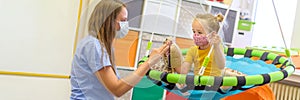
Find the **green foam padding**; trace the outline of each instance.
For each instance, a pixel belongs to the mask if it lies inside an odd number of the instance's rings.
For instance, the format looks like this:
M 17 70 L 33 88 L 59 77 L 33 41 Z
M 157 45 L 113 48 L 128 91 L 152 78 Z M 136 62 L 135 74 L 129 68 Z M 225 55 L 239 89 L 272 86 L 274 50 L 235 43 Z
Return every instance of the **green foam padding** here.
M 186 75 L 180 74 L 168 74 L 167 79 L 168 82 L 172 83 L 176 83 L 185 84 L 186 82 L 185 81 L 186 79 Z M 180 78 L 177 78 L 178 77 Z
M 259 75 L 253 75 L 251 76 L 247 76 L 246 79 L 246 84 L 244 85 L 249 85 L 262 84 L 264 79 L 263 80 L 263 76 Z
M 246 49 L 240 48 L 234 48 L 234 54 L 242 55 L 246 53 Z
M 236 77 L 223 77 L 223 86 L 236 86 L 238 81 Z
M 156 80 L 160 81 L 162 79 L 160 77 L 163 72 L 157 71 L 155 70 L 151 70 L 149 74 L 149 76 L 152 76 L 150 77 Z
M 270 82 L 280 81 L 279 80 L 283 79 L 283 73 L 279 71 L 275 71 L 277 72 L 273 72 L 269 73 L 271 81 L 270 79 Z
M 214 77 L 212 76 L 202 76 L 200 79 L 200 85 L 211 85 L 211 87 L 214 83 Z

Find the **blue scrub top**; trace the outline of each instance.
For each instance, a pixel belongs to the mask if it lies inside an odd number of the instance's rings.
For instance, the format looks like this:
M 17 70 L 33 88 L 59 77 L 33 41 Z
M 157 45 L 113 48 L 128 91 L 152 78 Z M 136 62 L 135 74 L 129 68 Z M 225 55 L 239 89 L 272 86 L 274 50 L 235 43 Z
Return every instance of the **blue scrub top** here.
M 76 49 L 76 52 L 73 59 L 71 71 L 71 95 L 70 99 L 73 100 L 113 100 L 114 96 L 108 91 L 106 89 L 102 83 L 98 80 L 94 73 L 101 69 L 105 66 L 109 66 L 113 65 L 110 62 L 109 57 L 104 47 L 101 47 L 101 46 L 97 38 L 94 37 L 89 35 L 80 41 Z M 103 48 L 104 52 L 102 54 L 102 50 Z M 117 72 L 117 76 L 119 79 L 119 76 Z M 115 67 L 116 73 L 117 71 Z

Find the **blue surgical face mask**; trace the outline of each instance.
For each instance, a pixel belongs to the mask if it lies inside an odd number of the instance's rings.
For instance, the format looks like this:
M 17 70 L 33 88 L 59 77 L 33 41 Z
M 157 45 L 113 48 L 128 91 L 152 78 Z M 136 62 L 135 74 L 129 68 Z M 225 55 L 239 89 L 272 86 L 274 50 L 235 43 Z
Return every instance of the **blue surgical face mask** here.
M 115 38 L 120 39 L 120 38 L 124 38 L 128 33 L 129 29 L 128 21 L 122 21 L 124 22 L 119 22 L 120 28 L 119 32 L 118 30 L 116 36 Z

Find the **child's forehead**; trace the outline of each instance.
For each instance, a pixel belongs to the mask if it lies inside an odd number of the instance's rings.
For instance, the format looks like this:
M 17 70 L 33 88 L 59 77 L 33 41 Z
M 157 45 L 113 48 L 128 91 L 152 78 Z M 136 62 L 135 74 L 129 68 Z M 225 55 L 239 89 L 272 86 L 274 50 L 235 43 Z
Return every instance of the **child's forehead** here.
M 193 30 L 202 31 L 204 30 L 204 27 L 200 24 L 195 24 L 197 25 L 192 25 L 192 28 Z
M 202 21 L 198 20 L 194 20 L 192 23 L 193 26 L 198 27 L 202 27 L 203 25 Z

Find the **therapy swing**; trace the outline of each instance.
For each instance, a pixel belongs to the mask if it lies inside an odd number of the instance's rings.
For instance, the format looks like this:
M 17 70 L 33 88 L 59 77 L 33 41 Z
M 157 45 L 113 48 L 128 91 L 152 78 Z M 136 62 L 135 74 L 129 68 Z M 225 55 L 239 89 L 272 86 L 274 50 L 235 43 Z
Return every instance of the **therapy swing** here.
M 213 94 L 213 99 L 220 99 L 224 97 L 239 93 L 251 88 L 273 82 L 279 81 L 284 79 L 291 75 L 295 71 L 295 67 L 290 59 L 290 54 L 288 50 L 286 50 L 286 54 L 289 59 L 286 58 L 274 53 L 266 52 L 258 50 L 254 50 L 241 48 L 226 48 L 225 53 L 227 54 L 226 59 L 226 68 L 229 68 L 247 74 L 246 76 L 202 76 L 202 74 L 198 75 L 191 75 L 171 73 L 150 69 L 146 75 L 153 83 L 163 88 L 164 89 L 183 97 L 191 99 L 203 98 L 207 94 Z M 225 92 L 220 89 L 221 86 L 232 86 L 232 88 Z M 277 17 L 282 36 L 283 36 L 276 9 L 273 0 L 272 0 L 274 9 Z M 148 55 L 151 47 L 152 38 L 151 38 L 148 46 L 146 55 Z M 183 88 L 178 88 L 175 83 L 183 84 L 187 85 Z M 142 64 L 149 57 L 145 57 L 140 60 L 139 64 Z M 239 59 L 232 57 L 236 55 L 242 55 L 243 57 Z M 227 17 L 231 3 L 226 12 L 224 19 Z M 259 57 L 259 60 L 256 61 L 251 59 L 251 57 Z M 268 64 L 264 61 L 268 60 L 272 60 L 272 64 Z M 187 52 L 185 50 L 181 52 L 184 54 Z M 207 57 L 209 61 L 209 57 L 210 53 L 209 53 Z M 222 29 L 223 25 L 222 23 L 220 29 Z M 281 66 L 278 68 L 274 65 Z M 169 62 L 170 60 L 170 56 L 168 56 Z M 286 44 L 284 43 L 286 48 L 287 48 Z M 170 67 L 170 61 L 168 65 Z M 206 66 L 204 63 L 204 69 Z M 261 69 L 259 71 L 256 69 Z

